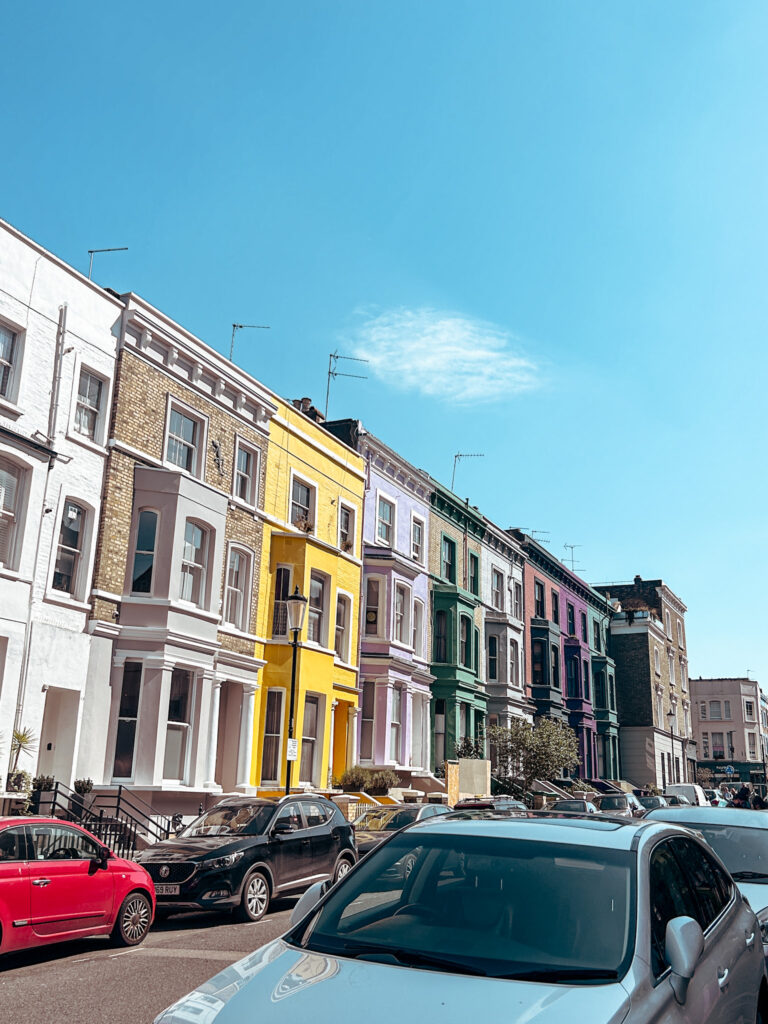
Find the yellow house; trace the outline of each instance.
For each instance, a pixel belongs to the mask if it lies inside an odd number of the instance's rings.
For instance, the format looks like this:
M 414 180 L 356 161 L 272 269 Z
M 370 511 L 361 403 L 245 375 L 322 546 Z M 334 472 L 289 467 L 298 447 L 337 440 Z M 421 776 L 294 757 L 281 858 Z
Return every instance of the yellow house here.
M 285 789 L 292 650 L 288 631 L 286 598 L 297 588 L 308 601 L 297 656 L 294 727 L 299 750 L 291 772 L 292 788 L 326 788 L 357 760 L 358 648 L 362 562 L 362 516 L 365 476 L 363 459 L 316 423 L 308 398 L 294 404 L 276 398 L 277 412 L 272 420 L 266 462 L 263 545 L 259 584 L 256 658 L 264 661 L 254 729 L 253 783 L 263 795 Z

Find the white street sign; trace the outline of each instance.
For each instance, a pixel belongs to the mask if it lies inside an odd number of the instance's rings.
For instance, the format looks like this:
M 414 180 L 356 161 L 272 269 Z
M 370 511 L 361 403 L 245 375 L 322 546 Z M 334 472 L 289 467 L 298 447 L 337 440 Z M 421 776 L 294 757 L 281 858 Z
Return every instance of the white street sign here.
M 287 761 L 296 761 L 298 758 L 298 739 L 287 739 Z

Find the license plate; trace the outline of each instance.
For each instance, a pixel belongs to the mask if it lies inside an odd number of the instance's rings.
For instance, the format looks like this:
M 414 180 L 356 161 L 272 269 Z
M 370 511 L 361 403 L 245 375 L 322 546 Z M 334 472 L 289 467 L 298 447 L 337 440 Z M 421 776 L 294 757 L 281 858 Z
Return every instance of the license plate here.
M 156 895 L 179 895 L 180 887 L 178 884 L 159 884 L 155 883 L 155 891 Z

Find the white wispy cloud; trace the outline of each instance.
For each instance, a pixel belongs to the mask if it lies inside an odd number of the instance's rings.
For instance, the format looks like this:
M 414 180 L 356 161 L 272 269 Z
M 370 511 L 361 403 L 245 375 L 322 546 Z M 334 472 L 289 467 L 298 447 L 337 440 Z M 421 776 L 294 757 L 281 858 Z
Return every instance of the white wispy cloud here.
M 401 308 L 368 317 L 356 331 L 353 340 L 356 355 L 369 361 L 371 371 L 388 385 L 399 390 L 412 391 L 440 400 L 463 403 L 496 402 L 537 387 L 540 382 L 538 367 L 519 351 L 521 343 L 512 334 L 493 324 L 430 308 L 407 309 Z

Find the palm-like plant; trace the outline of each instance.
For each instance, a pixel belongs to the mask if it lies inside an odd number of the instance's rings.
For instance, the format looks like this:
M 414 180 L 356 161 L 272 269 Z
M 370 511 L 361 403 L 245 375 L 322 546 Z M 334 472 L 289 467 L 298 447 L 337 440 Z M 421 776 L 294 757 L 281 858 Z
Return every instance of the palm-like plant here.
M 17 771 L 20 757 L 22 753 L 34 753 L 37 748 L 37 739 L 33 731 L 28 727 L 24 727 L 14 730 L 11 743 L 11 752 L 14 758 L 12 771 Z

